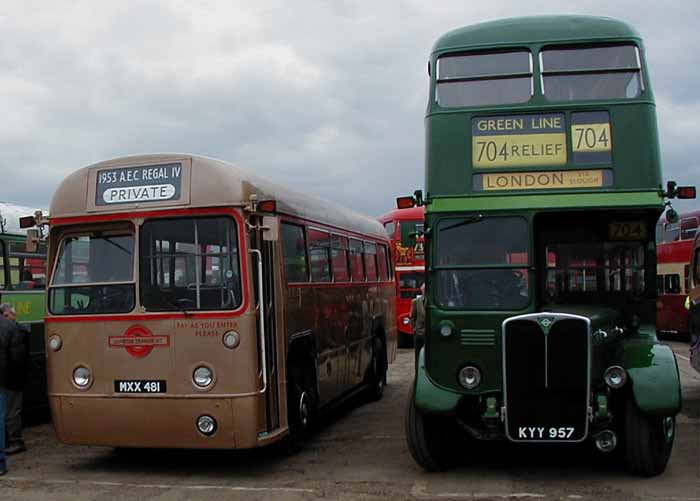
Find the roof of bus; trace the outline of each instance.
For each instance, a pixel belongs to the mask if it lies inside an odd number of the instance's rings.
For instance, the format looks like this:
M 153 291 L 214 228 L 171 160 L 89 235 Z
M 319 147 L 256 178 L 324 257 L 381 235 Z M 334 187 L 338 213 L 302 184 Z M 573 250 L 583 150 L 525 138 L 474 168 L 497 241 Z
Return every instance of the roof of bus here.
M 433 52 L 467 47 L 556 42 L 563 42 L 611 39 L 640 39 L 638 32 L 625 23 L 611 18 L 579 15 L 553 15 L 547 16 L 517 17 L 485 22 L 455 29 L 448 32 L 440 37 L 433 46 Z
M 424 206 L 418 207 L 419 206 L 405 209 L 394 209 L 384 214 L 377 219 L 383 223 L 394 220 L 424 220 L 425 208 Z
M 26 229 L 21 229 L 19 226 L 19 217 L 34 215 L 37 209 L 0 201 L 0 216 L 4 221 L 4 232 L 0 229 L 3 234 L 11 234 L 26 235 Z
M 97 163 L 75 171 L 62 181 L 56 190 L 51 201 L 50 212 L 52 219 L 88 215 L 89 172 L 101 168 L 110 168 L 148 166 L 177 162 L 191 161 L 190 202 L 187 208 L 241 205 L 247 204 L 251 194 L 257 194 L 259 200 L 276 199 L 278 212 L 387 240 L 386 231 L 377 220 L 341 207 L 315 196 L 302 193 L 261 178 L 233 164 L 217 159 L 188 154 L 164 154 L 126 156 Z M 183 208 L 182 204 L 166 208 L 161 204 L 152 207 L 142 204 L 137 211 L 160 210 L 172 208 Z M 126 213 L 135 211 L 133 205 L 128 208 L 110 207 L 108 213 Z M 108 211 L 100 210 L 99 215 Z

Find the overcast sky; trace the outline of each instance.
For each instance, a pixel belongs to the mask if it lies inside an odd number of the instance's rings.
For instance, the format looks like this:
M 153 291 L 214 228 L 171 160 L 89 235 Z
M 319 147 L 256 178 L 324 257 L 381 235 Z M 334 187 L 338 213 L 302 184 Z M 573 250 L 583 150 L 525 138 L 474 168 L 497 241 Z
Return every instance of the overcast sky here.
M 612 16 L 631 23 L 643 35 L 657 102 L 666 179 L 700 185 L 700 102 L 698 91 L 700 31 L 700 2 L 578 1 L 574 10 L 559 0 L 491 1 L 274 1 L 56 1 L 0 0 L 0 200 L 45 208 L 56 186 L 66 174 L 90 163 L 121 155 L 156 152 L 190 152 L 236 162 L 266 177 L 376 216 L 393 207 L 395 197 L 422 187 L 424 163 L 423 117 L 427 100 L 426 62 L 434 40 L 448 29 L 496 18 L 553 13 L 576 13 Z

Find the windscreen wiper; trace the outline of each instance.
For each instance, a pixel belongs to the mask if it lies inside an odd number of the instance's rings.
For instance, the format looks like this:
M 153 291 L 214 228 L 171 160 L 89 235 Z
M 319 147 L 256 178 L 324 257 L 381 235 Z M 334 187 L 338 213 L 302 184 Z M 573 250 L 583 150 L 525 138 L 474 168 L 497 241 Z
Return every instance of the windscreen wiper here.
M 440 231 L 444 231 L 453 229 L 470 224 L 474 223 L 479 222 L 484 219 L 483 214 L 476 214 L 476 215 L 468 217 L 463 220 L 459 222 L 443 228 L 440 228 Z

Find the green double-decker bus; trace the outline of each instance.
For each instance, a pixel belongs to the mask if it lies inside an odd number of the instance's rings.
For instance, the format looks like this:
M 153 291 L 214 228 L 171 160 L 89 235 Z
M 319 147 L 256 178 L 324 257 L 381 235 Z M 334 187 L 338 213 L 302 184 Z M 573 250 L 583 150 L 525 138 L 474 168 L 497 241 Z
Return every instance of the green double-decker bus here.
M 622 451 L 628 470 L 645 476 L 662 473 L 670 456 L 681 399 L 678 368 L 671 349 L 657 341 L 655 323 L 656 271 L 654 229 L 667 197 L 678 195 L 678 188 L 663 188 L 654 100 L 640 36 L 626 24 L 612 19 L 582 16 L 544 16 L 487 22 L 450 31 L 436 41 L 429 61 L 430 95 L 426 116 L 426 193 L 409 200 L 427 205 L 425 232 L 427 268 L 426 337 L 417 357 L 416 375 L 407 412 L 407 440 L 414 459 L 428 471 L 448 468 L 457 458 L 478 460 L 468 441 L 505 440 L 516 442 L 594 442 L 601 452 Z
M 35 210 L 0 201 L 0 304 L 8 303 L 13 306 L 17 314 L 17 321 L 31 330 L 30 342 L 31 354 L 24 395 L 24 409 L 47 407 L 46 359 L 45 355 L 44 332 L 46 269 L 46 245 L 42 242 L 38 244 L 36 249 L 27 250 L 26 231 L 19 227 L 19 218 L 31 214 Z

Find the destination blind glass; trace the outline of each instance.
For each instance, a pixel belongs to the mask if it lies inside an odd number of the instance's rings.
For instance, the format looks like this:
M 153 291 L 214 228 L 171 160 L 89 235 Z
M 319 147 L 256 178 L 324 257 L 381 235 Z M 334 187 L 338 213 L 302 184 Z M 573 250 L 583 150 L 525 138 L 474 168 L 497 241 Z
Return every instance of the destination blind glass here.
M 178 163 L 121 168 L 101 170 L 97 172 L 95 205 L 102 206 L 135 203 L 146 203 L 161 202 L 180 199 L 182 190 L 182 164 Z

